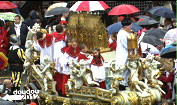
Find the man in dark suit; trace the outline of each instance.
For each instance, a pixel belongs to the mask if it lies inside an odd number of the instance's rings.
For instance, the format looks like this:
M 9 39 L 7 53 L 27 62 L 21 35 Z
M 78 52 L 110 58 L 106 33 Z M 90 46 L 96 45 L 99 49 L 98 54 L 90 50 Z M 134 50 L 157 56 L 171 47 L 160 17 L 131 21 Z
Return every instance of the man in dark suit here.
M 25 44 L 28 31 L 28 29 L 27 24 L 26 26 L 23 22 L 22 24 L 21 18 L 18 14 L 17 16 L 16 14 L 15 19 L 14 25 L 12 25 L 8 33 L 8 35 L 14 34 L 19 38 L 21 43 L 20 48 L 21 46 L 24 50 L 25 48 Z

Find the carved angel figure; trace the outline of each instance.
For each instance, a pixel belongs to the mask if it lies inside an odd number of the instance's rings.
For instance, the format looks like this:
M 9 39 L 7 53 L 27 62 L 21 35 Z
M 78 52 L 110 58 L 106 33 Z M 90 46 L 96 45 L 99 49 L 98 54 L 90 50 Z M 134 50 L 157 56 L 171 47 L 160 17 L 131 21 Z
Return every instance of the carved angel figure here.
M 29 31 L 27 35 L 26 41 L 27 40 L 33 40 L 33 36 L 37 33 L 36 32 L 40 31 L 40 25 L 37 23 L 35 23 L 32 28 L 31 30 L 28 26 Z
M 149 89 L 148 85 L 144 83 L 144 82 L 139 80 L 139 76 L 138 72 L 139 68 L 137 68 L 141 66 L 141 62 L 138 60 L 128 60 L 127 67 L 130 71 L 131 75 L 130 73 L 129 82 L 129 86 L 131 90 L 137 89 L 139 92 L 143 93 L 143 90 L 139 87 L 142 86 L 147 90 Z
M 159 78 L 161 74 L 159 68 L 158 70 L 158 65 L 160 65 L 160 62 L 159 62 L 155 60 L 153 60 L 153 61 L 150 67 L 149 66 L 150 73 L 150 77 L 148 81 L 149 82 L 151 87 L 156 88 L 161 92 L 164 94 L 166 94 L 160 87 L 164 84 L 159 80 L 157 79 Z
M 32 44 L 33 46 L 32 40 L 27 40 L 25 46 L 26 47 L 25 54 L 26 58 L 23 66 L 24 66 L 25 69 L 24 70 L 23 74 L 25 74 L 27 70 L 30 66 L 30 61 L 32 58 L 32 54 L 33 48 Z
M 43 62 L 44 66 L 44 67 L 41 73 L 43 74 L 43 77 L 45 89 L 46 92 L 48 89 L 48 81 L 53 81 L 53 77 L 51 71 L 51 62 L 50 57 L 46 55 L 45 57 L 44 55 L 44 64 Z
M 91 70 L 89 70 L 86 68 L 87 64 L 84 60 L 82 60 L 79 62 L 80 66 L 79 66 L 73 62 L 74 61 L 69 62 L 70 72 L 70 78 L 68 82 L 68 86 L 70 91 L 73 87 L 76 89 L 80 89 L 81 87 L 82 85 L 83 87 L 84 82 L 89 86 L 99 86 L 99 83 L 98 83 L 94 81 L 93 82 L 93 77 L 91 73 Z
M 110 92 L 111 90 L 113 94 L 114 94 L 118 93 L 119 89 L 120 80 L 121 82 L 123 80 L 122 75 L 125 70 L 126 70 L 126 66 L 120 66 L 119 69 L 114 69 L 115 67 L 116 59 L 112 59 L 110 60 L 104 64 L 105 69 L 107 69 L 107 77 L 110 78 L 111 82 L 111 84 L 110 89 L 111 87 Z

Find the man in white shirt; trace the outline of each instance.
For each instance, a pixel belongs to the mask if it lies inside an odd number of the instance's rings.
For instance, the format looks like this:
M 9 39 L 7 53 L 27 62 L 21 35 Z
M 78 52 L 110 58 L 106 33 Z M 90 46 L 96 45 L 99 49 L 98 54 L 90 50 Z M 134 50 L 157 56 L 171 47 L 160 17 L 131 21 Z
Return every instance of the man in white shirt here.
M 21 48 L 25 49 L 26 37 L 27 37 L 28 29 L 27 25 L 23 23 L 22 24 L 21 16 L 20 15 L 16 15 L 15 18 L 15 20 L 14 25 L 11 26 L 9 31 L 8 34 L 8 35 L 15 34 L 20 40 L 21 46 L 19 47 L 23 47 Z

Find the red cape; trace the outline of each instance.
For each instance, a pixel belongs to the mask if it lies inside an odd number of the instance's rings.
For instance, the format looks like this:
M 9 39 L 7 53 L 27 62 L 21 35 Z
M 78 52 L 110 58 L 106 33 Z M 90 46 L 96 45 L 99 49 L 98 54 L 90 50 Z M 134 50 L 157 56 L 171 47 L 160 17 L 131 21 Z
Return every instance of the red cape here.
M 115 41 L 109 45 L 109 48 L 113 49 L 111 50 L 116 50 L 117 45 L 117 41 Z
M 52 35 L 54 35 L 55 39 L 56 37 L 55 42 L 57 42 L 63 40 L 64 40 L 64 33 L 60 34 L 56 32 L 53 32 Z
M 8 31 L 3 27 L 0 27 L 0 52 L 2 52 L 7 56 L 8 55 L 9 45 L 8 35 Z M 2 44 L 2 48 L 1 46 Z
M 104 61 L 104 59 L 101 55 L 100 59 L 97 57 L 93 57 L 92 62 L 91 60 L 91 65 L 102 66 L 103 66 L 102 61 Z M 97 60 L 97 65 L 96 63 Z
M 76 53 L 74 55 L 74 48 L 71 46 L 70 45 L 66 51 L 67 54 L 74 58 L 78 57 L 80 53 L 80 47 L 77 47 L 76 49 Z
M 86 57 L 86 55 L 80 53 L 78 57 L 78 61 L 82 60 L 81 59 L 87 60 L 90 59 Z
M 63 54 L 64 54 L 69 47 L 66 47 L 66 46 L 62 48 L 61 51 Z
M 46 38 L 45 39 L 41 41 L 42 40 L 38 40 L 39 45 L 43 48 L 44 48 L 45 44 L 48 48 L 52 43 L 53 39 L 53 35 L 51 34 L 46 34 Z

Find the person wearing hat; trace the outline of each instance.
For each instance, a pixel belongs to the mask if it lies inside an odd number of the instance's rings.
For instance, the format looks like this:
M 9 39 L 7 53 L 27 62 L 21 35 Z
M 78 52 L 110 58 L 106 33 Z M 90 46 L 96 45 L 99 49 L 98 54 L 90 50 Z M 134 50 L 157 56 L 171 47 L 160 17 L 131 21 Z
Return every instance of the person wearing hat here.
M 127 46 L 128 40 L 126 39 L 130 37 L 130 33 L 132 26 L 132 22 L 130 18 L 126 17 L 127 18 L 123 18 L 125 19 L 121 21 L 122 27 L 122 29 L 118 32 L 117 36 L 117 40 L 116 55 L 116 69 L 118 69 L 122 66 L 123 66 L 127 63 L 128 53 L 128 44 Z M 128 70 L 124 72 L 122 76 L 124 78 L 124 82 L 121 82 L 120 85 L 120 90 L 125 88 L 125 86 L 128 86 L 128 78 L 127 74 L 131 74 L 127 72 L 129 71 Z
M 63 29 L 63 33 L 64 41 L 68 40 L 67 39 L 66 30 L 66 25 L 68 24 L 67 21 L 63 20 L 61 20 L 59 24 L 61 24 L 64 30 Z
M 26 58 L 24 54 L 24 50 L 20 47 L 20 41 L 15 34 L 11 34 L 13 35 L 10 35 L 10 44 L 12 44 L 12 46 L 10 46 L 8 56 L 8 60 L 9 68 L 12 73 L 12 75 L 11 79 L 14 86 L 14 89 L 20 89 L 20 86 L 22 82 L 21 78 L 23 70 L 23 64 Z

